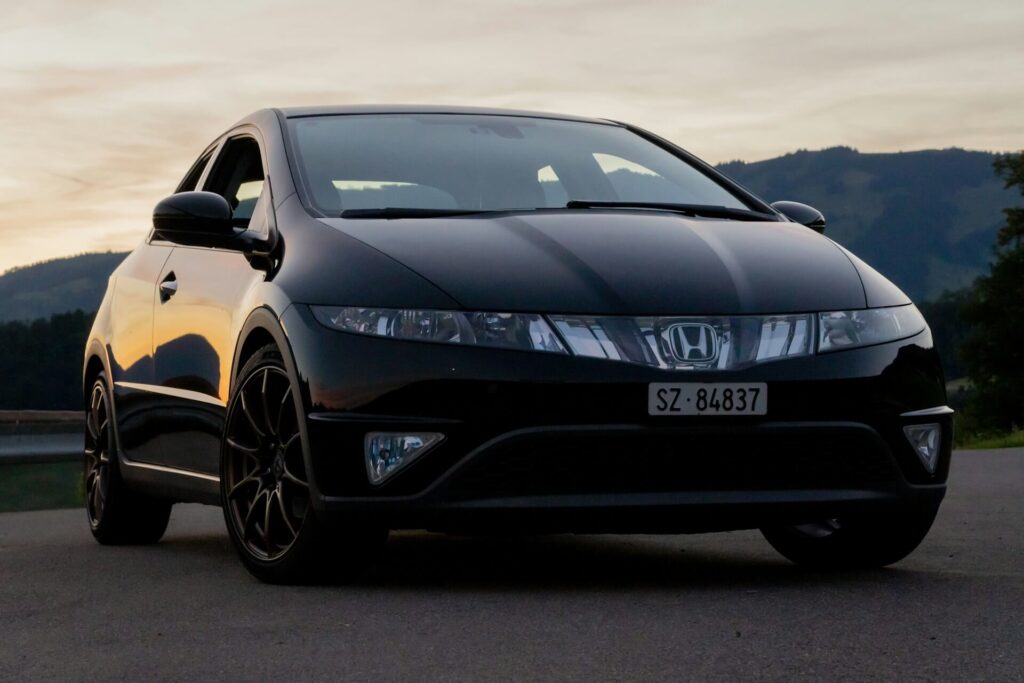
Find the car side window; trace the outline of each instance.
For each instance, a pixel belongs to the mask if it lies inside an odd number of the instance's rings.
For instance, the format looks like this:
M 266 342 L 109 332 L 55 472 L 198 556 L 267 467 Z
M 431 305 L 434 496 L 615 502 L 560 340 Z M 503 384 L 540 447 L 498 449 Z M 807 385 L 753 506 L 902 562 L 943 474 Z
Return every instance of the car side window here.
M 215 149 L 211 148 L 202 155 L 192 166 L 175 191 L 177 193 L 192 191 L 196 189 L 200 179 L 210 160 Z
M 262 193 L 265 179 L 262 160 L 258 143 L 252 137 L 240 137 L 229 140 L 224 146 L 209 177 L 205 183 L 204 190 L 224 196 L 232 208 L 235 227 L 247 228 L 257 203 Z

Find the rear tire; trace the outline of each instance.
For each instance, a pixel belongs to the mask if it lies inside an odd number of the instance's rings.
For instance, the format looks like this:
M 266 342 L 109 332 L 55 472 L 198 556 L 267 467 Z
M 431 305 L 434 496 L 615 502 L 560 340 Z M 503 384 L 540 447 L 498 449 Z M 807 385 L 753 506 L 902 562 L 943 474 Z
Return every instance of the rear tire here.
M 387 538 L 387 529 L 369 525 L 327 526 L 311 505 L 309 478 L 305 465 L 302 431 L 299 426 L 302 419 L 301 402 L 292 386 L 279 351 L 274 345 L 267 345 L 252 355 L 241 369 L 228 409 L 221 455 L 221 499 L 229 536 L 243 564 L 250 573 L 261 581 L 276 584 L 295 584 L 353 578 L 367 565 Z
M 168 501 L 143 495 L 130 489 L 121 477 L 119 461 L 117 455 L 110 399 L 105 374 L 101 372 L 94 380 L 86 407 L 86 425 L 84 471 L 87 514 L 92 534 L 97 541 L 106 545 L 150 544 L 159 541 L 167 527 L 172 504 Z
M 898 562 L 913 552 L 929 532 L 938 510 L 938 502 L 910 503 L 881 512 L 828 520 L 806 525 L 762 528 L 762 533 L 768 542 L 782 555 L 798 565 L 820 569 L 866 569 L 883 567 Z

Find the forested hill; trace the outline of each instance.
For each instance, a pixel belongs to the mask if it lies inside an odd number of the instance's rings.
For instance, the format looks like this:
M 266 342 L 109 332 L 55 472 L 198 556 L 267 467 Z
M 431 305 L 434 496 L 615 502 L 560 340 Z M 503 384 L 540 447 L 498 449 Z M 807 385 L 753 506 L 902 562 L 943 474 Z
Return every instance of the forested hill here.
M 10 270 L 0 275 L 0 322 L 16 320 L 30 320 L 49 317 L 54 314 L 78 310 L 94 312 L 98 307 L 106 287 L 109 276 L 127 254 L 106 252 L 86 254 L 53 260 Z
M 1002 209 L 1017 203 L 1020 197 L 1005 189 L 992 170 L 993 154 L 955 149 L 877 154 L 839 147 L 816 151 L 801 151 L 761 162 L 730 162 L 718 168 L 768 201 L 791 200 L 808 203 L 823 211 L 828 221 L 826 234 L 850 249 L 903 288 L 916 300 L 933 299 L 945 289 L 957 289 L 984 272 L 991 257 L 995 233 L 1003 222 Z

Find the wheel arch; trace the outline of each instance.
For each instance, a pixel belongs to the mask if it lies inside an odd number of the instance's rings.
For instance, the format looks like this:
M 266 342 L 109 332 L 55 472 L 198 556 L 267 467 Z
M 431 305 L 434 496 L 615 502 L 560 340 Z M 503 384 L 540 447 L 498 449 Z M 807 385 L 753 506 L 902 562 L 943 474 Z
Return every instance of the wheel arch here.
M 231 367 L 231 389 L 233 393 L 240 370 L 255 351 L 269 344 L 274 344 L 280 350 L 291 375 L 295 369 L 289 342 L 281 324 L 279 316 L 273 310 L 265 305 L 255 309 L 249 314 L 238 335 Z M 290 378 L 294 381 L 297 375 Z
M 96 338 L 87 344 L 84 359 L 82 381 L 82 388 L 83 398 L 87 399 L 93 380 L 102 372 L 106 373 L 108 389 L 112 391 L 112 379 L 109 367 L 109 361 L 106 347 Z

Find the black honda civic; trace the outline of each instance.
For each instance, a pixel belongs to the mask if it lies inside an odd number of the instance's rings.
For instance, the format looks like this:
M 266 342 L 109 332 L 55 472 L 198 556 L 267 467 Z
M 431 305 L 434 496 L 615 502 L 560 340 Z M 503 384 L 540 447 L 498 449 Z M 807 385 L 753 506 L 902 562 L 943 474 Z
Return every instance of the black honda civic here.
M 660 137 L 624 123 L 541 113 L 447 107 L 342 107 L 263 110 L 243 119 L 206 148 L 171 195 L 156 205 L 147 237 L 114 272 L 87 344 L 84 364 L 86 508 L 93 535 L 104 544 L 157 542 L 165 530 L 173 502 L 222 505 L 230 537 L 248 571 L 269 582 L 349 575 L 367 562 L 392 529 L 424 529 L 460 533 L 688 533 L 757 528 L 782 555 L 797 563 L 822 567 L 877 567 L 901 560 L 926 536 L 945 491 L 953 435 L 943 376 L 926 321 L 902 291 L 826 236 L 822 213 L 796 201 L 768 204 L 708 165 Z

